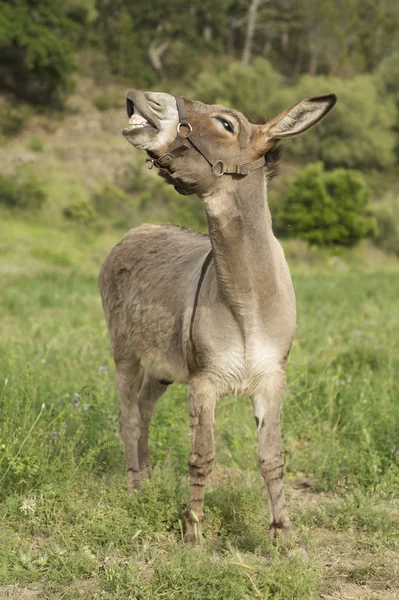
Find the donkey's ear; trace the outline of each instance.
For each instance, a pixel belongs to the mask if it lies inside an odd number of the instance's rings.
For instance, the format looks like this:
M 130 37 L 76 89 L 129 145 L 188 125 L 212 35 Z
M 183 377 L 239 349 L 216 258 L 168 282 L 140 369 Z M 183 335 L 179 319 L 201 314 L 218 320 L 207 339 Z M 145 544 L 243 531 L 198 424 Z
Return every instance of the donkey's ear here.
M 269 140 L 276 140 L 295 136 L 304 132 L 321 120 L 333 107 L 337 101 L 337 97 L 333 93 L 329 95 L 307 99 L 299 102 L 281 113 L 264 126 L 265 132 Z

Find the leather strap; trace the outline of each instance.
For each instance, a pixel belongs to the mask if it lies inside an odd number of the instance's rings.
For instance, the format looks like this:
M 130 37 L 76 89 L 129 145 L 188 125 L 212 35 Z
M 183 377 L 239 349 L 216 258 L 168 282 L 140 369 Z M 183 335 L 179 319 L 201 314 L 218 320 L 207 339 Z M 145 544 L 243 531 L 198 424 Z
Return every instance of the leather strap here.
M 221 176 L 225 174 L 231 174 L 245 176 L 257 169 L 265 165 L 265 156 L 261 156 L 258 160 L 251 162 L 244 161 L 236 165 L 227 165 L 221 160 L 213 160 L 209 155 L 208 151 L 199 135 L 193 131 L 187 117 L 184 101 L 181 96 L 175 96 L 179 119 L 176 138 L 167 151 L 161 157 L 155 158 L 147 158 L 146 163 L 148 168 L 155 166 L 162 171 L 167 171 L 172 172 L 170 166 L 175 158 L 187 150 L 194 149 L 203 156 L 210 166 L 211 170 L 209 174 L 202 183 L 189 185 L 177 182 L 174 185 L 176 191 L 183 195 L 201 194 L 207 189 Z M 187 129 L 187 133 L 183 135 L 182 128 Z
M 193 310 L 191 315 L 189 333 L 189 339 L 194 355 L 195 347 L 193 336 L 193 332 L 194 322 L 198 305 L 200 292 L 202 285 L 204 279 L 208 268 L 212 259 L 213 254 L 211 249 L 206 256 L 201 269 L 200 276 L 198 282 L 194 301 Z M 189 365 L 191 370 L 195 370 L 196 365 L 193 356 L 191 356 L 189 361 Z

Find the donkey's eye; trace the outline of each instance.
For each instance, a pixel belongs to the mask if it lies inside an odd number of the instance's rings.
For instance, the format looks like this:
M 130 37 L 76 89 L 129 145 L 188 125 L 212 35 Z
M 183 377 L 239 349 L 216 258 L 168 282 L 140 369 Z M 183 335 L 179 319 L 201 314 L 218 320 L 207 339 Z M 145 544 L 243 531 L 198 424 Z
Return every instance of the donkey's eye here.
M 216 117 L 217 120 L 222 123 L 223 127 L 228 131 L 232 133 L 234 133 L 234 127 L 232 123 L 228 120 L 224 118 L 220 117 Z

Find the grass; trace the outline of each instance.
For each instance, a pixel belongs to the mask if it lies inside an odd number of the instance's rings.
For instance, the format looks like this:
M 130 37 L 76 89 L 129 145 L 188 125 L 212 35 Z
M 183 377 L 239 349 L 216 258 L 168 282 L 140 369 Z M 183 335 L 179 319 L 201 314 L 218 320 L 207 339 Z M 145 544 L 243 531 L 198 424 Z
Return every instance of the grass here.
M 268 516 L 261 480 L 256 463 L 256 432 L 249 399 L 222 398 L 217 405 L 215 430 L 217 462 L 206 496 L 205 546 L 195 549 L 182 543 L 182 511 L 188 499 L 186 466 L 189 444 L 185 386 L 173 385 L 157 407 L 152 427 L 150 448 L 155 477 L 133 498 L 126 494 L 123 454 L 117 426 L 117 397 L 113 381 L 113 365 L 97 287 L 97 272 L 106 252 L 118 239 L 116 232 L 88 233 L 79 228 L 57 227 L 14 219 L 1 221 L 0 302 L 1 341 L 0 353 L 0 598 L 67 599 L 82 598 L 228 600 L 245 598 L 291 600 L 354 598 L 392 600 L 399 596 L 398 540 L 399 442 L 398 420 L 399 390 L 397 340 L 399 336 L 399 279 L 397 270 L 378 271 L 293 268 L 298 302 L 298 329 L 288 368 L 289 389 L 281 418 L 287 468 L 286 482 L 289 507 L 299 536 L 309 550 L 310 562 L 289 556 L 278 546 L 272 546 L 267 539 Z

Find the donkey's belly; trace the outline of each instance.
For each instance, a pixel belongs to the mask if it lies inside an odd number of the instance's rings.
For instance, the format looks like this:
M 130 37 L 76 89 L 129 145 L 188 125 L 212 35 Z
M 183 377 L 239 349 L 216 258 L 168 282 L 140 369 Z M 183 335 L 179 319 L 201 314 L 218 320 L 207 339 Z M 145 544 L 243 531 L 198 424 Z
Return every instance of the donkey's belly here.
M 135 302 L 133 301 L 129 308 L 130 339 L 136 355 L 140 360 L 143 367 L 159 380 L 186 382 L 188 378 L 188 370 L 183 352 L 182 337 L 183 333 L 182 326 L 182 318 L 180 314 L 173 311 L 165 302 L 160 303 L 147 297 L 145 302 L 141 301 Z

